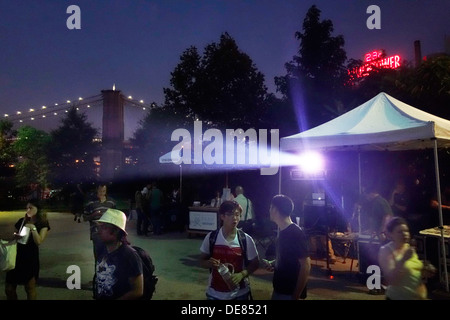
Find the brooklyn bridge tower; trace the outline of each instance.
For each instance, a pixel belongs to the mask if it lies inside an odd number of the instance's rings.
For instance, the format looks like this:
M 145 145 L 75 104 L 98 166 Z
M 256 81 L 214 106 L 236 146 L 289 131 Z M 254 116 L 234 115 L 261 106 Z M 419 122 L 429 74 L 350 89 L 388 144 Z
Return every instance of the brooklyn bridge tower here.
M 124 97 L 119 90 L 112 90 L 102 90 L 103 100 L 102 140 L 102 149 L 100 157 L 101 164 L 100 169 L 100 175 L 103 180 L 112 180 L 118 171 L 119 172 L 123 163 L 124 135 Z

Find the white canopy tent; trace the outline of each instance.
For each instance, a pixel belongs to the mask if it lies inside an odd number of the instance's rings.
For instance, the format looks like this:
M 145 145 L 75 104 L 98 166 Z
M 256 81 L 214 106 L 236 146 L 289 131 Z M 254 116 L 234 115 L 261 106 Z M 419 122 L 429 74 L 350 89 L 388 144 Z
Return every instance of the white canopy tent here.
M 433 149 L 435 166 L 437 194 L 439 205 L 439 219 L 441 234 L 441 242 L 442 256 L 446 257 L 444 236 L 438 160 L 438 148 L 450 147 L 450 121 L 425 112 L 402 102 L 382 92 L 368 101 L 354 109 L 328 122 L 303 132 L 280 139 L 280 152 L 301 152 L 309 150 L 334 151 L 345 151 L 349 150 L 358 151 L 391 151 Z M 449 290 L 447 268 L 445 267 L 445 279 L 447 293 Z

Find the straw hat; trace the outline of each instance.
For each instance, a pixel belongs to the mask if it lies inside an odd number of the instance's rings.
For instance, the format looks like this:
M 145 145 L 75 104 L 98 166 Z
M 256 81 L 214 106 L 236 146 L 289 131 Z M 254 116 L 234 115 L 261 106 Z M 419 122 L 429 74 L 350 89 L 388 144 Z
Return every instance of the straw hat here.
M 126 234 L 127 234 L 126 230 L 125 230 L 127 218 L 124 212 L 120 211 L 121 210 L 113 209 L 110 208 L 105 211 L 101 217 L 97 222 L 100 222 L 112 224 L 116 226 L 122 230 Z

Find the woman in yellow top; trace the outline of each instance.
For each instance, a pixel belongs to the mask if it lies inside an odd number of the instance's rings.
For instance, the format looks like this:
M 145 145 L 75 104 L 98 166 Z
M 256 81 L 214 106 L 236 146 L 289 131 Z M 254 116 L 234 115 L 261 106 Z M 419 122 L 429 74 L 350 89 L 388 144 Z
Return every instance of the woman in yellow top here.
M 430 264 L 425 264 L 419 259 L 414 247 L 410 246 L 410 237 L 409 228 L 405 219 L 399 217 L 395 217 L 389 221 L 386 227 L 387 235 L 391 241 L 380 248 L 379 255 L 379 261 L 382 273 L 385 278 L 387 284 L 386 295 L 386 299 L 395 300 L 412 300 L 427 299 L 427 289 L 424 280 L 434 275 L 436 269 Z

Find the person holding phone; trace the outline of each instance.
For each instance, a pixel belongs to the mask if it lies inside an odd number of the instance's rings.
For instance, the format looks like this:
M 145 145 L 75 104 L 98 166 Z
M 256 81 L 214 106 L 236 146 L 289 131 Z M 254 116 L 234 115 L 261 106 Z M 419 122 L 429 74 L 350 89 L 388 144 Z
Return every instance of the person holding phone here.
M 380 248 L 378 261 L 387 284 L 386 295 L 386 299 L 391 300 L 419 300 L 428 299 L 427 288 L 424 281 L 435 275 L 436 269 L 433 265 L 420 260 L 414 247 L 410 245 L 411 238 L 408 225 L 405 219 L 400 217 L 395 217 L 389 221 L 386 228 L 388 237 L 391 241 Z
M 18 298 L 16 290 L 18 285 L 24 285 L 28 300 L 36 300 L 37 295 L 36 290 L 36 283 L 39 277 L 40 266 L 39 255 L 39 247 L 45 240 L 50 229 L 49 222 L 46 214 L 42 209 L 39 201 L 33 199 L 28 202 L 26 206 L 26 214 L 16 222 L 15 226 L 16 230 L 14 237 L 17 241 L 17 252 L 15 269 L 11 270 L 6 273 L 5 286 L 5 293 L 8 300 L 17 300 Z

